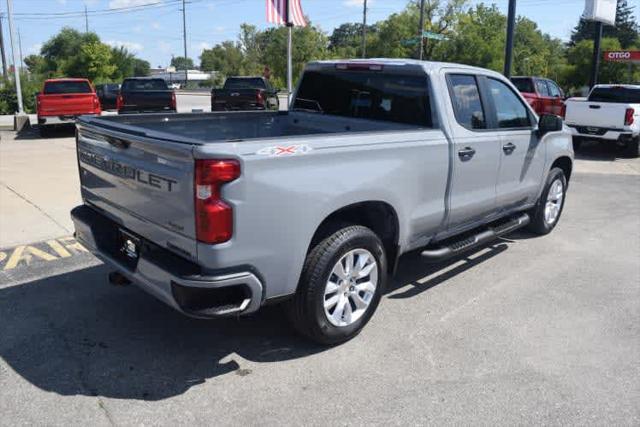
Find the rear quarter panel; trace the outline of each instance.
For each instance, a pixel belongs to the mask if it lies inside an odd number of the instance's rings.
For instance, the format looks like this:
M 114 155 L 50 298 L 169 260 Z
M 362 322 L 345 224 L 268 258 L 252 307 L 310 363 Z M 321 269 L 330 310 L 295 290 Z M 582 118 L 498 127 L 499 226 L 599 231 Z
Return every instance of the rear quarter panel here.
M 201 264 L 213 269 L 246 264 L 249 260 L 265 283 L 266 298 L 290 294 L 295 291 L 311 239 L 321 222 L 332 213 L 346 206 L 363 201 L 384 201 L 395 209 L 400 223 L 399 244 L 404 248 L 418 245 L 440 226 L 444 219 L 448 164 L 448 144 L 441 130 L 418 130 L 414 131 L 324 135 L 250 142 L 214 144 L 197 147 L 194 153 L 196 158 L 238 158 L 242 164 L 242 177 L 223 188 L 223 198 L 233 205 L 235 230 L 231 241 L 220 245 L 198 245 L 198 259 Z M 273 147 L 296 147 L 296 154 L 276 155 Z

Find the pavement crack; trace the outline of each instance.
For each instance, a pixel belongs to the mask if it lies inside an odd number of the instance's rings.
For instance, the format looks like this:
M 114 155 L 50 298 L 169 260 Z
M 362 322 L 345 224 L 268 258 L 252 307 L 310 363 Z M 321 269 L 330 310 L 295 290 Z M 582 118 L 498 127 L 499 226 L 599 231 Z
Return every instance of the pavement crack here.
M 32 206 L 44 215 L 58 226 L 64 230 L 68 233 L 73 232 L 59 222 L 53 217 L 40 207 L 34 203 L 30 201 L 30 200 L 7 184 L 0 182 L 0 184 L 30 205 Z

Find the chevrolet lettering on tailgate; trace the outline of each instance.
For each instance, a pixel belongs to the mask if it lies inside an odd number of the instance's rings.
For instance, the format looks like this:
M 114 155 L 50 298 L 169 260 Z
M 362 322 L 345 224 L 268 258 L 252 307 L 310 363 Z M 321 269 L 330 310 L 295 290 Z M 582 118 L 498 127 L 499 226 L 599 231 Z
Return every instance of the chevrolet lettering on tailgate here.
M 91 165 L 101 170 L 116 176 L 127 179 L 135 180 L 140 183 L 151 187 L 170 192 L 176 188 L 177 181 L 138 169 L 109 158 L 106 156 L 83 150 L 78 150 L 79 156 L 81 162 Z

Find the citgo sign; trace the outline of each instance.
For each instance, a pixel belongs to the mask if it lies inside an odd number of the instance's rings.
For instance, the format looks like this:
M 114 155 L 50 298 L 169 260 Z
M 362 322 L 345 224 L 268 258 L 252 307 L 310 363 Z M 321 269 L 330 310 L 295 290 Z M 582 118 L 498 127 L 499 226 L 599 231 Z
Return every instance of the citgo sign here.
M 640 51 L 636 50 L 637 51 L 633 51 L 627 50 L 629 51 L 604 51 L 604 61 L 621 62 L 634 62 L 640 63 Z

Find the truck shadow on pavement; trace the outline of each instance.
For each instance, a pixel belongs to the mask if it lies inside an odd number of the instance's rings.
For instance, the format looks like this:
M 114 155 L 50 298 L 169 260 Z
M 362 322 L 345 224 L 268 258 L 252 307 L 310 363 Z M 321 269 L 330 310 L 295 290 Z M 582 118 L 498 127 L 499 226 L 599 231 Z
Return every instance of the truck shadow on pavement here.
M 66 138 L 75 136 L 75 124 L 70 124 L 68 125 L 63 125 L 57 126 L 47 131 L 46 136 L 42 136 L 38 126 L 33 126 L 25 128 L 16 134 L 15 140 L 40 140 L 45 139 Z
M 34 385 L 44 390 L 66 396 L 81 395 L 124 399 L 161 400 L 184 393 L 192 387 L 222 375 L 251 376 L 251 365 L 246 362 L 267 363 L 301 358 L 331 349 L 315 345 L 295 335 L 279 306 L 269 306 L 252 316 L 206 321 L 187 318 L 133 286 L 117 287 L 107 284 L 107 266 L 101 265 L 0 289 L 0 356 L 15 372 Z M 387 298 L 408 298 L 425 291 L 507 250 L 508 244 L 498 241 L 469 255 L 438 264 L 426 264 L 413 254 L 403 257 L 398 275 L 391 281 Z
M 596 141 L 584 141 L 580 147 L 575 152 L 575 157 L 577 160 L 598 161 L 613 161 L 617 159 L 622 159 L 629 158 L 625 154 L 623 149 L 612 143 L 600 143 Z

